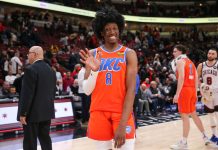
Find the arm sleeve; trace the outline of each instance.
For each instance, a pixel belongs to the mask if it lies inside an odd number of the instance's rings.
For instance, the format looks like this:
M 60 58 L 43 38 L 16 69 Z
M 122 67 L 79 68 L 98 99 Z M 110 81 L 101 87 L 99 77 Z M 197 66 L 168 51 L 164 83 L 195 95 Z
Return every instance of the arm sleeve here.
M 86 95 L 90 95 L 93 91 L 95 87 L 96 83 L 96 81 L 98 74 L 98 70 L 97 72 L 91 71 L 90 75 L 89 75 L 88 79 L 82 81 L 84 82 L 81 84 L 83 84 L 83 88 L 84 92 Z

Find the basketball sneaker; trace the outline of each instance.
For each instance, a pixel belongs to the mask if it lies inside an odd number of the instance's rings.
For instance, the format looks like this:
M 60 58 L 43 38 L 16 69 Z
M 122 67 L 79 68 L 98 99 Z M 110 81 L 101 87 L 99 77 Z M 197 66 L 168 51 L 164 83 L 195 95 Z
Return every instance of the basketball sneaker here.
M 205 145 L 209 145 L 211 143 L 208 137 L 206 136 L 203 137 L 203 138 Z
M 176 144 L 170 146 L 171 149 L 176 150 L 188 150 L 188 148 L 187 141 L 185 144 L 182 140 L 180 141 Z
M 217 143 L 218 142 L 218 138 L 213 134 L 211 138 L 210 139 L 211 142 L 213 143 Z

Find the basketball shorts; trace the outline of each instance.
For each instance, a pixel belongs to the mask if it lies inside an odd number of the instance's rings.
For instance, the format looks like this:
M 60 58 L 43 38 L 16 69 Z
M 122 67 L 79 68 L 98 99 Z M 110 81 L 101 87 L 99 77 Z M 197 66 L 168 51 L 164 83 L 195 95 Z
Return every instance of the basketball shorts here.
M 121 117 L 121 113 L 116 113 L 100 111 L 94 111 L 90 113 L 90 117 L 88 125 L 87 134 L 88 137 L 92 139 L 102 141 L 106 141 L 110 140 L 114 138 L 114 134 L 119 124 Z M 133 115 L 131 114 L 128 120 L 126 127 L 126 139 L 134 139 L 135 137 L 135 127 Z
M 195 88 L 191 87 L 183 87 L 180 93 L 178 100 L 178 109 L 180 113 L 191 113 L 195 111 L 196 111 L 196 105 L 197 97 Z

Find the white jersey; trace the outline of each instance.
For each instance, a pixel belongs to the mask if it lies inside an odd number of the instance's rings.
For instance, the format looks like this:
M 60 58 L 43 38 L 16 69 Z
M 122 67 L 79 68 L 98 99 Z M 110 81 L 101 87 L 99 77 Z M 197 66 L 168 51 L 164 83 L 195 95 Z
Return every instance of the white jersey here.
M 213 99 L 213 93 L 211 88 L 209 87 L 211 86 L 209 86 L 204 83 L 202 83 L 200 87 L 200 91 L 202 96 L 201 102 L 202 100 L 203 104 L 207 104 L 209 102 L 207 101 L 212 101 Z
M 208 66 L 206 62 L 203 62 L 202 65 L 202 74 L 203 84 L 202 84 L 200 89 L 202 96 L 202 102 L 204 103 L 205 107 L 205 111 L 209 113 L 215 111 L 218 112 L 217 105 L 218 107 L 218 63 L 217 60 L 213 66 Z M 212 109 L 213 111 L 211 111 Z
M 218 62 L 217 60 L 213 66 L 209 66 L 208 67 L 207 62 L 203 62 L 202 65 L 202 75 L 203 83 L 209 86 L 213 89 L 218 89 Z

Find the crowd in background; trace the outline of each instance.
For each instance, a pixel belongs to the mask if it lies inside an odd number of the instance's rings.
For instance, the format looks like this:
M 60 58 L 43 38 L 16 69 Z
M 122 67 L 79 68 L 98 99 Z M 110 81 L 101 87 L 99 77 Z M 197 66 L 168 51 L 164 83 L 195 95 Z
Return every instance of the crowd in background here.
M 37 13 L 34 11 L 21 11 L 16 10 L 10 14 L 7 14 L 0 23 L 0 96 L 10 96 L 19 93 L 20 89 L 20 81 L 23 75 L 23 71 L 28 63 L 26 55 L 28 48 L 34 45 L 41 45 L 44 49 L 45 60 L 49 63 L 56 72 L 57 80 L 57 95 L 64 94 L 78 95 L 78 74 L 82 66 L 81 66 L 78 53 L 80 49 L 88 48 L 91 49 L 97 47 L 101 44 L 93 33 L 91 27 L 87 27 L 76 20 L 65 19 L 64 17 L 58 17 L 49 12 Z M 169 64 L 172 59 L 172 49 L 175 44 L 180 43 L 186 45 L 189 49 L 189 57 L 197 64 L 206 58 L 206 53 L 209 48 L 213 47 L 218 48 L 217 37 L 208 35 L 204 30 L 198 30 L 194 25 L 190 30 L 185 32 L 180 29 L 176 29 L 171 32 L 169 37 L 161 37 L 162 28 L 154 27 L 149 27 L 149 25 L 145 25 L 143 29 L 134 32 L 126 31 L 121 35 L 120 42 L 126 46 L 133 49 L 137 52 L 138 60 L 138 72 L 140 79 L 140 87 L 138 93 L 139 100 L 138 115 L 152 115 L 156 116 L 159 112 L 164 112 L 167 106 L 172 103 L 172 98 L 175 91 L 175 76 L 171 70 Z M 45 21 L 44 26 L 40 27 L 30 20 Z
M 168 2 L 160 4 L 158 4 L 154 1 L 150 1 L 138 0 L 134 1 L 132 0 L 131 3 L 126 3 L 124 0 L 123 3 L 114 3 L 110 0 L 73 0 L 75 1 L 67 0 L 40 0 L 40 1 L 59 4 L 71 7 L 75 7 L 77 8 L 95 11 L 102 7 L 103 6 L 107 5 L 111 5 L 115 7 L 117 9 L 123 14 L 128 15 L 140 16 L 155 17 L 180 17 L 184 18 L 191 17 L 206 17 L 217 16 L 217 11 L 216 11 L 218 7 L 217 1 L 214 1 L 214 4 L 210 4 L 205 1 L 198 1 L 196 2 L 192 5 L 185 4 L 181 5 L 176 4 L 174 5 L 167 5 Z

